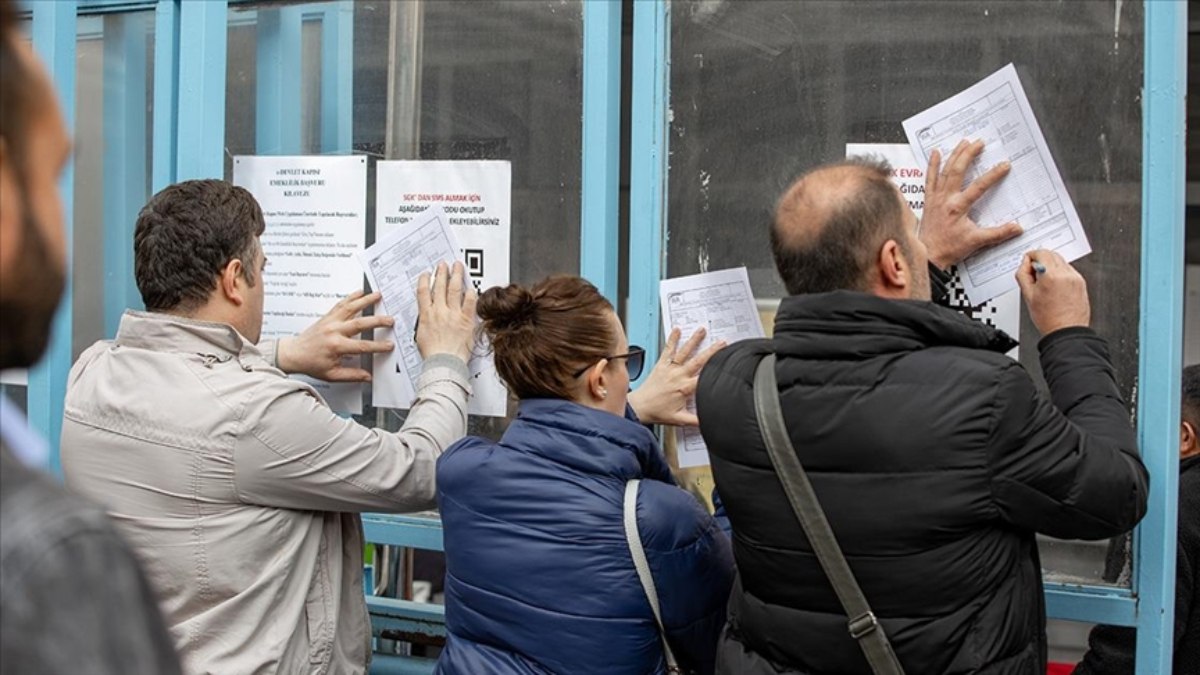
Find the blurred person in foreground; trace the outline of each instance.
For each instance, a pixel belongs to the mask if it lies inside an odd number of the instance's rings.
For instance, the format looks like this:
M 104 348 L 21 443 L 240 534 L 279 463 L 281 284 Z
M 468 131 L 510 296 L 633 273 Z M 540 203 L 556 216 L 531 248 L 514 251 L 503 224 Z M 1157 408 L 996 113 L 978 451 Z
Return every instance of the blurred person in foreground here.
M 628 344 L 623 326 L 607 300 L 589 282 L 575 276 L 555 276 L 528 287 L 516 285 L 486 291 L 479 300 L 479 314 L 495 352 L 496 368 L 520 402 L 517 417 L 498 442 L 470 437 L 450 447 L 438 462 L 438 500 L 445 533 L 447 643 L 436 670 L 443 675 L 572 673 L 578 675 L 642 675 L 667 673 L 665 650 L 649 599 L 652 592 L 660 605 L 666 641 L 684 672 L 710 673 L 732 577 L 732 559 L 727 538 L 696 499 L 676 485 L 654 435 L 640 423 L 638 413 L 651 409 L 677 413 L 677 423 L 696 423 L 683 408 L 700 369 L 720 344 L 696 355 L 702 332 L 679 348 L 679 331 L 673 331 L 652 379 L 673 380 L 682 385 L 664 390 L 648 383 L 627 397 L 628 386 L 641 372 L 645 351 Z M 642 587 L 629 542 L 641 541 L 655 590 Z M 627 513 L 637 525 L 627 530 Z
M 68 493 L 28 465 L 41 463 L 46 451 L 44 441 L 28 428 L 21 412 L 6 399 L 0 397 L 0 673 L 48 675 L 83 672 L 101 675 L 169 675 L 179 672 L 179 664 L 153 596 L 134 557 L 100 509 Z M 65 284 L 65 235 L 57 179 L 70 158 L 70 141 L 48 77 L 28 47 L 19 43 L 15 8 L 10 0 L 0 0 L 0 370 L 31 367 L 39 360 L 49 341 L 53 317 Z
M 1180 460 L 1173 651 L 1173 672 L 1179 674 L 1200 673 L 1200 587 L 1196 580 L 1200 574 L 1200 363 L 1183 369 L 1179 453 Z M 1098 625 L 1089 634 L 1089 648 L 1073 675 L 1133 675 L 1135 671 L 1136 631 L 1133 627 Z M 1126 546 L 1118 546 L 1115 551 L 1124 557 L 1127 550 Z
M 795 181 L 779 200 L 771 228 L 772 252 L 787 291 L 776 317 L 773 338 L 740 342 L 714 356 L 701 375 L 697 398 L 701 429 L 710 453 L 715 482 L 730 521 L 738 572 L 718 659 L 718 672 L 740 675 L 802 672 L 810 675 L 870 673 L 870 666 L 850 630 L 884 631 L 906 673 L 1044 675 L 1046 667 L 1045 613 L 1036 532 L 1069 539 L 1103 539 L 1129 530 L 1145 513 L 1148 478 L 1104 341 L 1092 330 L 1084 278 L 1056 252 L 1034 250 L 1023 258 L 1016 275 L 1031 318 L 1043 337 L 1038 346 L 1049 392 L 1044 393 L 1020 364 L 1004 355 L 1016 344 L 1008 335 L 934 303 L 927 261 L 941 267 L 961 260 L 986 244 L 979 235 L 1001 228 L 980 228 L 969 218 L 971 207 L 1008 169 L 1003 163 L 970 182 L 965 176 L 984 144 L 963 141 L 942 165 L 936 153 L 927 174 L 925 218 L 920 223 L 892 182 L 887 164 L 858 158 L 816 168 Z M 773 352 L 784 421 L 796 454 L 873 613 L 851 623 L 790 507 L 760 434 L 752 391 L 756 368 Z

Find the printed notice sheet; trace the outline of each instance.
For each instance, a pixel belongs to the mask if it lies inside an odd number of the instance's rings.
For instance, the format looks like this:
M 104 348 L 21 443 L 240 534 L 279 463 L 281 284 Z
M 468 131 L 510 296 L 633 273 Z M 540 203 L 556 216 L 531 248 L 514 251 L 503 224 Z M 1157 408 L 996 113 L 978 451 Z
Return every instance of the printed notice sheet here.
M 963 263 L 962 284 L 972 303 L 978 304 L 1017 287 L 1014 275 L 1025 252 L 1039 248 L 1055 250 L 1070 262 L 1091 252 L 1087 237 L 1012 64 L 1008 65 L 961 93 L 902 122 L 916 159 L 925 166 L 934 148 L 939 150 L 944 160 L 962 139 L 985 141 L 985 148 L 965 178 L 971 181 L 1003 160 L 1011 162 L 1011 173 L 977 202 L 970 215 L 982 226 L 989 227 L 1016 220 L 1026 231 L 1019 238 L 980 252 Z
M 905 144 L 863 144 L 849 143 L 846 147 L 846 156 L 870 156 L 886 160 L 892 167 L 891 179 L 919 219 L 923 214 L 926 166 L 921 166 L 914 156 L 911 148 Z M 1016 289 L 1004 293 L 982 303 L 972 303 L 968 297 L 962 279 L 962 270 L 957 266 L 950 269 L 952 279 L 948 288 L 947 305 L 975 319 L 1003 331 L 1015 339 L 1019 337 L 1020 317 L 1020 292 Z M 1015 347 L 1007 354 L 1015 360 L 1019 359 L 1019 348 Z
M 362 273 L 354 255 L 365 246 L 366 160 L 360 156 L 235 156 L 232 182 L 249 190 L 261 205 L 266 225 L 260 242 L 269 263 L 264 272 L 264 316 L 262 339 L 277 338 L 298 334 L 322 317 L 343 297 L 362 288 Z M 334 411 L 355 414 L 362 413 L 362 384 L 332 384 L 296 375 L 317 389 Z M 347 360 L 358 366 L 358 356 Z
M 731 343 L 745 339 L 765 337 L 764 331 L 745 267 L 736 268 L 665 280 L 660 283 L 660 299 L 664 330 L 668 333 L 675 328 L 681 329 L 681 343 L 689 338 L 702 326 L 708 332 L 700 347 L 700 351 L 721 340 Z M 679 467 L 684 468 L 709 464 L 708 452 L 699 430 L 693 427 L 676 428 L 676 443 Z M 688 411 L 695 413 L 695 398 L 688 401 Z
M 378 407 L 410 407 L 414 399 L 423 361 L 414 339 L 418 315 L 416 288 L 421 274 L 433 271 L 440 262 L 451 264 L 459 258 L 459 248 L 454 235 L 448 228 L 448 217 L 441 207 L 432 207 L 382 238 L 359 255 L 371 287 L 381 293 L 384 311 L 396 319 L 393 329 L 396 376 L 391 376 L 390 401 L 374 403 Z M 506 411 L 506 391 L 502 388 L 497 392 L 485 389 L 481 392 L 476 384 L 489 369 L 494 372 L 490 351 L 476 347 L 477 354 L 470 363 L 473 393 L 468 410 L 473 414 L 503 416 Z M 481 395 L 490 397 L 480 401 Z
M 378 162 L 376 198 L 377 238 L 382 239 L 417 219 L 423 219 L 427 209 L 438 207 L 455 246 L 448 261 L 458 260 L 464 264 L 468 280 L 478 293 L 497 285 L 507 285 L 510 281 L 511 200 L 511 162 L 482 160 L 477 161 L 400 160 Z M 503 416 L 507 413 L 507 390 L 495 369 L 490 347 L 479 344 L 470 365 L 472 393 L 468 408 L 470 415 Z M 401 353 L 395 352 L 375 356 L 372 389 L 375 407 L 409 408 L 413 398 L 411 387 L 400 374 L 404 371 Z

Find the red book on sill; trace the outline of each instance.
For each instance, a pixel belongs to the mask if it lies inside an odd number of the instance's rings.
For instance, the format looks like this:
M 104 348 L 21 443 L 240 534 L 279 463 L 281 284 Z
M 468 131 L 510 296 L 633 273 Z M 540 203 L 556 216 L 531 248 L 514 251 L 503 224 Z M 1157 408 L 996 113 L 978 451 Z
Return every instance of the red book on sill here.
M 1074 669 L 1074 664 L 1050 663 L 1048 666 L 1047 675 L 1070 675 Z

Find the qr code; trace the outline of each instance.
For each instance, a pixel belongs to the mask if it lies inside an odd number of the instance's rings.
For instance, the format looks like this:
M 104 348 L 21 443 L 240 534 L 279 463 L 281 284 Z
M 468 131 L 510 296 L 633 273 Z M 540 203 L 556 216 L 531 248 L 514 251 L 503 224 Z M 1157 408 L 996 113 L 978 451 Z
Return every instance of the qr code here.
M 950 269 L 951 280 L 947 286 L 947 305 L 952 308 L 975 320 L 980 321 L 994 328 L 1001 329 L 997 322 L 998 307 L 991 301 L 976 305 L 971 304 L 960 277 L 959 271 L 955 266 Z
M 468 275 L 475 277 L 482 277 L 484 274 L 484 251 L 481 249 L 464 249 L 464 264 Z

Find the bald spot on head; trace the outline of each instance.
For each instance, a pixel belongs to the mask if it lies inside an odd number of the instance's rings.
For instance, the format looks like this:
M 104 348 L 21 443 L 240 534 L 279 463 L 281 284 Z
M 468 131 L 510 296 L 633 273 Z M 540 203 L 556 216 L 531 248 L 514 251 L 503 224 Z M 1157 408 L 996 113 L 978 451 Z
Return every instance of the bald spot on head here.
M 853 157 L 812 170 L 793 183 L 778 202 L 770 232 L 772 252 L 778 271 L 790 295 L 849 290 L 869 292 L 873 287 L 882 249 L 890 239 L 904 247 L 907 241 L 904 213 L 907 206 L 896 187 L 890 182 L 891 168 L 885 161 L 869 158 Z
M 848 204 L 866 185 L 874 169 L 855 164 L 837 164 L 817 169 L 803 176 L 792 184 L 777 203 L 773 225 L 776 237 L 785 248 L 796 248 L 810 246 L 820 237 L 830 220 L 838 213 L 845 210 Z

